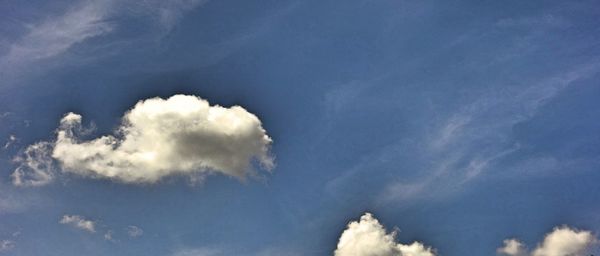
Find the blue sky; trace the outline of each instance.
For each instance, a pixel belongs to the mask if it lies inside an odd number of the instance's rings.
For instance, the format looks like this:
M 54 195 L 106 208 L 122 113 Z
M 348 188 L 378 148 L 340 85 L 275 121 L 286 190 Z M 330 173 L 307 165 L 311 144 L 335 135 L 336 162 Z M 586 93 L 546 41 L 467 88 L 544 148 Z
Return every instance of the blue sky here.
M 574 255 L 598 252 L 596 235 L 600 230 L 600 83 L 600 5 L 594 1 L 284 1 L 174 0 L 120 1 L 8 1 L 0 5 L 0 182 L 0 255 L 152 255 L 179 256 L 260 255 L 413 256 L 434 254 L 409 254 L 403 246 L 416 241 L 436 255 L 560 255 L 552 241 L 580 241 Z M 134 151 L 153 148 L 151 160 L 130 153 L 125 146 L 100 149 L 95 143 L 107 135 Z M 225 113 L 223 122 L 195 115 L 208 109 Z M 360 241 L 369 238 L 386 249 L 378 252 Z M 152 122 L 143 119 L 162 111 L 171 111 Z M 62 141 L 57 137 L 60 131 L 76 133 Z M 192 117 L 181 113 L 203 105 Z M 506 251 L 512 238 L 518 250 Z M 364 227 L 372 233 L 357 233 L 355 227 Z M 394 240 L 380 243 L 381 233 Z M 196 121 L 208 123 L 205 128 L 195 128 Z M 15 180 L 19 169 L 25 179 Z M 355 242 L 343 245 L 344 236 Z

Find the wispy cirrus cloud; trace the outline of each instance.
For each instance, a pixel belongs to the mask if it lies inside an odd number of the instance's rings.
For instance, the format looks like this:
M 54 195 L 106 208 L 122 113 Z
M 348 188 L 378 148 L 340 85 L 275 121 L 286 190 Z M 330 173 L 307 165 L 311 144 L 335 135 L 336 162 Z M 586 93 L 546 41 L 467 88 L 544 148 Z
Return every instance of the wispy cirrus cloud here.
M 119 1 L 109 0 L 91 1 L 83 0 L 67 8 L 63 13 L 50 15 L 46 18 L 32 24 L 16 24 L 25 27 L 26 32 L 19 38 L 10 39 L 3 49 L 4 54 L 0 55 L 0 74 L 7 76 L 18 76 L 22 73 L 31 70 L 39 70 L 41 66 L 30 67 L 40 61 L 54 59 L 68 52 L 73 47 L 84 44 L 92 39 L 108 35 L 119 29 L 122 24 L 119 23 L 120 17 L 133 17 L 141 20 L 155 30 L 149 38 L 155 40 L 154 35 L 164 35 L 176 26 L 186 12 L 200 6 L 209 0 L 185 0 L 147 1 L 140 2 L 132 1 Z M 149 40 L 142 36 L 142 38 L 132 38 L 118 39 L 128 41 Z M 82 53 L 87 58 L 100 56 L 91 56 L 87 53 Z
M 387 171 L 386 175 L 390 175 L 392 166 L 402 166 L 400 172 L 409 171 L 409 177 L 397 176 L 391 180 L 377 181 L 386 184 L 380 193 L 373 195 L 378 203 L 450 196 L 464 190 L 466 184 L 476 180 L 510 156 L 522 149 L 522 145 L 513 137 L 513 127 L 535 117 L 539 111 L 568 88 L 600 73 L 600 62 L 596 59 L 590 58 L 575 65 L 555 71 L 549 72 L 542 76 L 523 76 L 521 81 L 513 82 L 504 80 L 492 81 L 485 81 L 484 89 L 470 88 L 468 97 L 462 98 L 457 106 L 444 106 L 444 110 L 427 109 L 428 105 L 424 104 L 418 116 L 406 122 L 418 123 L 420 129 L 415 132 L 411 131 L 410 137 L 400 139 L 366 154 L 352 166 L 326 184 L 326 191 L 339 197 L 353 188 L 352 184 L 363 178 L 374 179 L 371 173 L 378 170 Z M 357 86 L 353 84 L 352 88 L 360 88 L 349 93 L 343 88 L 326 93 L 325 102 L 335 112 L 343 111 L 345 107 L 354 106 L 363 101 L 368 88 L 376 86 L 381 82 L 367 80 L 365 85 Z M 501 50 L 530 54 L 533 50 L 523 50 L 520 42 L 515 45 Z M 570 163 L 561 163 L 561 166 L 597 162 L 589 159 L 577 159 Z M 502 61 L 494 60 L 492 65 L 498 69 L 506 68 Z M 536 162 L 526 158 L 514 166 L 523 166 L 527 161 L 530 165 Z M 545 18 L 535 22 L 555 22 L 555 18 Z M 399 159 L 409 159 L 410 170 Z M 462 69 L 472 70 L 471 64 L 466 64 Z M 528 44 L 534 45 L 539 38 L 535 37 Z M 384 100 L 378 99 L 375 104 L 382 105 Z M 519 26 L 521 22 L 510 25 Z
M 401 62 L 405 65 L 400 75 L 395 67 L 391 69 L 396 77 L 377 78 L 379 74 L 387 74 L 384 67 L 372 79 L 366 78 L 358 82 L 352 82 L 324 94 L 324 104 L 336 115 L 324 114 L 323 123 L 335 118 L 364 122 L 353 115 L 374 109 L 390 122 L 383 124 L 390 127 L 395 124 L 406 130 L 395 130 L 395 138 L 369 149 L 353 163 L 327 182 L 325 190 L 335 197 L 356 196 L 357 184 L 382 185 L 383 189 L 377 193 L 362 193 L 377 204 L 452 196 L 466 189 L 468 184 L 499 173 L 498 166 L 510 164 L 522 168 L 526 163 L 528 168 L 537 163 L 541 164 L 538 173 L 548 173 L 548 163 L 555 161 L 554 170 L 571 165 L 590 165 L 599 161 L 588 159 L 556 160 L 549 156 L 532 156 L 528 159 L 513 157 L 527 146 L 514 135 L 516 127 L 533 119 L 556 99 L 562 100 L 563 93 L 580 82 L 584 83 L 600 73 L 600 63 L 596 57 L 589 55 L 584 58 L 570 59 L 569 65 L 554 63 L 536 69 L 536 73 L 525 73 L 517 66 L 540 57 L 556 34 L 562 35 L 578 22 L 559 10 L 551 10 L 529 16 L 514 16 L 487 23 L 483 22 L 476 28 L 464 30 L 438 46 L 419 53 L 418 57 Z M 574 43 L 559 42 L 563 49 L 556 49 L 561 56 L 577 54 L 584 56 L 593 43 L 589 40 L 578 40 Z M 456 62 L 449 66 L 439 66 L 433 63 L 459 51 L 465 51 L 465 61 Z M 430 68 L 442 71 L 431 79 L 412 73 L 419 73 Z M 344 132 L 353 128 L 339 126 L 323 133 L 323 138 L 330 137 L 338 131 Z M 389 96 L 375 91 L 381 88 L 389 92 Z M 500 35 L 503 43 L 495 44 Z M 415 87 L 427 88 L 427 93 Z M 375 116 L 364 120 L 378 120 Z M 512 170 L 501 170 L 505 173 L 516 171 Z M 391 83 L 398 87 L 389 89 Z M 542 157 L 535 162 L 532 157 Z M 483 47 L 477 51 L 470 48 Z M 517 37 L 513 31 L 520 31 Z M 397 107 L 402 100 L 402 107 Z
M 169 30 L 173 28 L 177 24 L 184 14 L 184 13 L 210 1 L 208 0 L 173 0 L 169 1 L 156 1 L 151 8 L 155 9 L 158 15 L 158 22 L 164 29 Z
M 381 201 L 401 200 L 442 195 L 447 196 L 459 191 L 464 184 L 476 178 L 504 157 L 519 150 L 521 146 L 511 140 L 511 132 L 514 125 L 532 118 L 537 112 L 542 107 L 566 88 L 574 84 L 574 82 L 588 78 L 600 72 L 600 63 L 591 62 L 576 67 L 570 70 L 536 82 L 524 88 L 517 88 L 504 94 L 491 93 L 480 97 L 472 103 L 465 105 L 438 125 L 437 129 L 422 138 L 426 142 L 422 150 L 428 154 L 428 158 L 437 163 L 428 171 L 428 175 L 419 180 L 410 182 L 400 181 L 389 184 L 379 197 Z
M 23 68 L 33 62 L 50 58 L 57 56 L 67 51 L 76 44 L 81 43 L 88 39 L 104 35 L 109 33 L 114 29 L 114 25 L 106 20 L 110 12 L 110 1 L 86 1 L 68 9 L 64 14 L 49 18 L 37 24 L 31 25 L 25 35 L 10 45 L 6 54 L 1 58 L 0 65 L 5 72 L 14 71 L 15 68 Z

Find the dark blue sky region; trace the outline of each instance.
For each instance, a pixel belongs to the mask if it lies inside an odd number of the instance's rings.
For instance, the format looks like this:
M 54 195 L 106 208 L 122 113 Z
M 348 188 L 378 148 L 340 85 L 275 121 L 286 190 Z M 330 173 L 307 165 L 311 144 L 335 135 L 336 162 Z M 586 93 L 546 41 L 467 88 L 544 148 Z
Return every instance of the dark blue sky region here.
M 418 241 L 437 250 L 437 255 L 495 255 L 505 239 L 517 238 L 532 251 L 555 226 L 600 233 L 600 4 L 595 1 L 358 1 L 217 0 L 117 1 L 8 1 L 0 4 L 0 170 L 0 255 L 151 255 L 180 256 L 257 255 L 333 255 L 346 225 L 370 211 L 389 232 L 398 227 L 397 240 L 404 244 Z M 166 98 L 178 94 L 193 95 L 224 107 L 239 105 L 257 117 L 273 142 L 269 151 L 276 164 L 270 171 L 253 161 L 255 174 L 242 179 L 216 171 L 193 184 L 185 175 L 170 175 L 156 183 L 133 183 L 64 171 L 61 159 L 53 159 L 54 179 L 43 186 L 16 186 L 13 174 L 29 145 L 54 140 L 61 118 L 70 111 L 82 116 L 83 127 L 94 127 L 80 137 L 85 141 L 116 133 L 126 112 L 141 100 L 156 97 Z

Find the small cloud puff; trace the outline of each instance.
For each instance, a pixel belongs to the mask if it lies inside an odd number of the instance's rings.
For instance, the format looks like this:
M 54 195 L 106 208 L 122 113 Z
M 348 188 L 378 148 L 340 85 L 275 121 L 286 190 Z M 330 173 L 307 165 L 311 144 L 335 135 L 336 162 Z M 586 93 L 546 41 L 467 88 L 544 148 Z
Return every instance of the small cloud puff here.
M 256 116 L 238 105 L 227 108 L 216 105 L 211 106 L 207 101 L 196 96 L 176 95 L 167 99 L 155 98 L 140 101 L 124 115 L 122 124 L 114 135 L 106 135 L 92 140 L 84 141 L 77 136 L 81 131 L 82 116 L 70 112 L 61 119 L 55 142 L 49 143 L 40 143 L 29 146 L 25 151 L 24 157 L 16 159 L 21 164 L 13 174 L 14 185 L 44 185 L 52 178 L 52 171 L 42 168 L 51 164 L 48 157 L 35 157 L 49 155 L 60 164 L 62 171 L 95 178 L 107 178 L 126 183 L 154 183 L 168 176 L 181 175 L 200 180 L 208 174 L 217 173 L 242 179 L 252 173 L 252 162 L 255 161 L 267 170 L 273 169 L 274 161 L 269 151 L 272 141 Z
M 519 241 L 515 239 L 507 239 L 503 241 L 504 245 L 503 247 L 497 249 L 497 253 L 502 255 L 519 256 L 524 256 L 527 254 L 526 251 L 525 246 Z
M 112 230 L 108 230 L 103 236 L 104 239 L 108 241 L 115 241 L 113 237 L 113 232 Z
M 58 222 L 61 224 L 69 225 L 76 228 L 92 233 L 95 233 L 96 231 L 95 227 L 96 223 L 94 221 L 88 220 L 81 216 L 77 215 L 64 215 L 60 221 Z
M 384 227 L 369 213 L 365 213 L 358 222 L 354 221 L 347 225 L 347 229 L 342 233 L 333 256 L 435 256 L 434 250 L 418 242 L 414 242 L 411 244 L 402 244 L 396 242 L 396 231 L 387 233 Z
M 3 149 L 7 149 L 11 146 L 16 142 L 18 141 L 17 137 L 16 136 L 11 134 L 7 140 L 4 146 L 3 145 Z
M 565 226 L 566 227 L 558 227 L 546 235 L 542 243 L 537 246 L 533 251 L 529 252 L 521 242 L 515 239 L 509 239 L 504 241 L 504 246 L 497 250 L 498 254 L 502 255 L 513 256 L 563 256 L 567 255 L 572 256 L 587 256 L 594 247 L 598 244 L 598 240 L 591 232 L 587 231 L 573 229 Z
M 15 248 L 16 244 L 16 242 L 11 240 L 0 240 L 0 253 L 9 251 Z
M 131 238 L 135 238 L 143 235 L 143 233 L 144 233 L 142 229 L 136 226 L 131 225 L 127 227 L 127 233 Z

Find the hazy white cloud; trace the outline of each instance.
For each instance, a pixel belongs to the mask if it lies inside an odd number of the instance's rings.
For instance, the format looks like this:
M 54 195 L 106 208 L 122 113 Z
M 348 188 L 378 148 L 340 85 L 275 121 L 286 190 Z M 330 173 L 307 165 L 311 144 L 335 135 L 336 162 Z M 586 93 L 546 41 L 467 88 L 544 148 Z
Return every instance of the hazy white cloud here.
M 251 162 L 255 161 L 269 171 L 275 163 L 268 151 L 272 141 L 255 115 L 238 106 L 227 108 L 216 105 L 211 106 L 207 101 L 196 96 L 176 95 L 167 99 L 153 98 L 138 102 L 133 108 L 124 115 L 122 125 L 118 128 L 117 135 L 108 135 L 87 141 L 80 140 L 77 135 L 81 129 L 82 116 L 70 112 L 61 119 L 55 142 L 49 143 L 39 143 L 29 146 L 22 157 L 16 160 L 21 164 L 13 174 L 13 180 L 15 185 L 42 185 L 50 181 L 53 176 L 51 168 L 52 160 L 46 157 L 49 153 L 59 163 L 63 172 L 68 172 L 88 177 L 108 178 L 127 183 L 154 183 L 165 177 L 175 175 L 184 175 L 197 179 L 211 173 L 219 173 L 242 179 L 253 173 Z
M 563 17 L 555 15 L 549 14 L 543 14 L 545 15 L 514 18 L 505 18 L 497 21 L 496 26 L 503 28 L 533 27 L 536 29 L 542 29 L 544 30 L 556 28 L 565 28 L 571 25 L 569 21 Z
M 163 28 L 167 29 L 171 29 L 174 25 L 178 23 L 184 13 L 197 7 L 209 1 L 210 0 L 172 0 L 170 1 L 158 1 L 156 6 L 158 13 L 158 18 L 160 23 Z
M 403 180 L 392 182 L 386 186 L 376 200 L 385 202 L 394 201 L 406 201 L 418 199 L 425 195 L 434 198 L 450 196 L 465 188 L 465 184 L 475 180 L 506 157 L 519 150 L 521 146 L 511 138 L 514 126 L 535 116 L 539 110 L 564 90 L 578 81 L 588 78 L 600 72 L 600 62 L 591 62 L 579 65 L 569 70 L 543 78 L 525 88 L 506 88 L 512 92 L 500 95 L 494 92 L 481 95 L 471 102 L 460 107 L 441 122 L 433 122 L 433 132 L 427 132 L 417 145 L 415 150 L 421 150 L 428 162 L 435 163 L 424 168 L 422 178 L 407 182 Z M 489 120 L 493 116 L 493 122 Z
M 241 251 L 233 250 L 230 248 L 203 247 L 202 247 L 198 248 L 186 248 L 180 249 L 171 254 L 171 256 L 219 256 L 232 255 L 255 256 L 294 256 L 307 255 L 298 253 L 290 249 L 278 248 L 272 248 L 274 247 L 267 248 L 257 251 Z
M 51 143 L 45 142 L 39 142 L 29 146 L 19 155 L 12 160 L 19 165 L 12 174 L 12 181 L 15 186 L 39 186 L 49 184 L 54 178 L 54 168 L 53 161 L 51 157 L 51 153 L 52 147 Z
M 173 256 L 217 256 L 224 255 L 222 251 L 217 249 L 209 248 L 195 248 L 191 249 L 183 249 L 176 252 L 171 255 Z
M 498 253 L 502 255 L 517 256 L 567 256 L 587 256 L 590 252 L 598 243 L 597 239 L 590 231 L 578 230 L 574 229 L 564 226 L 566 227 L 558 227 L 546 235 L 544 239 L 532 252 L 528 252 L 522 243 L 515 239 L 504 240 L 504 246 L 498 249 Z
M 7 53 L 2 57 L 1 66 L 6 67 L 11 67 L 20 66 L 27 63 L 52 57 L 63 53 L 76 44 L 91 38 L 103 35 L 109 33 L 114 27 L 106 21 L 109 9 L 109 1 L 85 1 L 80 4 L 68 10 L 62 15 L 49 18 L 39 24 L 31 25 L 28 31 L 25 35 L 10 46 Z
M 365 213 L 358 222 L 354 221 L 348 224 L 347 228 L 342 234 L 340 238 L 336 249 L 334 253 L 335 256 L 435 256 L 434 250 L 418 242 L 414 242 L 410 244 L 403 244 L 396 242 L 396 231 L 388 233 L 382 225 L 369 213 Z
M 16 242 L 11 240 L 0 240 L 0 253 L 6 252 L 12 250 L 16 246 Z
M 71 226 L 91 233 L 95 233 L 96 229 L 95 228 L 96 224 L 94 221 L 88 220 L 81 216 L 77 215 L 64 215 L 60 221 L 59 222 L 59 223 Z
M 150 44 L 154 41 L 159 40 L 176 26 L 186 12 L 200 6 L 209 0 L 148 0 L 140 1 L 92 0 L 82 0 L 73 4 L 63 12 L 46 14 L 44 19 L 27 24 L 12 24 L 24 27 L 25 33 L 18 38 L 6 38 L 6 43 L 0 45 L 0 75 L 13 79 L 22 77 L 23 73 L 33 70 L 45 69 L 48 65 L 31 67 L 38 61 L 53 59 L 60 60 L 56 63 L 62 63 L 66 60 L 58 59 L 75 46 L 81 46 L 96 38 L 109 35 L 118 29 L 120 21 L 134 19 L 144 23 L 151 29 L 149 33 L 138 35 L 133 38 L 123 38 L 100 45 L 92 45 L 79 53 L 85 56 L 78 56 L 77 61 L 94 59 L 106 54 L 121 50 L 119 46 L 132 45 L 138 46 Z M 98 50 L 108 50 L 98 54 Z M 70 58 L 67 62 L 74 60 Z
M 2 193 L 0 197 L 0 213 L 8 213 L 19 212 L 26 208 L 26 205 L 17 194 L 11 191 L 7 194 L 6 189 L 0 188 L 0 193 Z
M 143 235 L 143 233 L 144 233 L 142 229 L 136 226 L 131 225 L 127 227 L 127 233 L 130 237 L 135 238 Z
M 47 198 L 33 190 L 24 190 L 10 185 L 4 182 L 0 182 L 0 215 L 8 213 L 20 213 L 30 209 L 31 208 L 35 208 L 44 207 L 53 201 L 51 198 Z
M 271 248 L 266 248 L 259 251 L 251 255 L 258 256 L 297 256 L 306 255 L 301 253 L 300 253 L 288 248 L 284 248 L 270 247 Z

